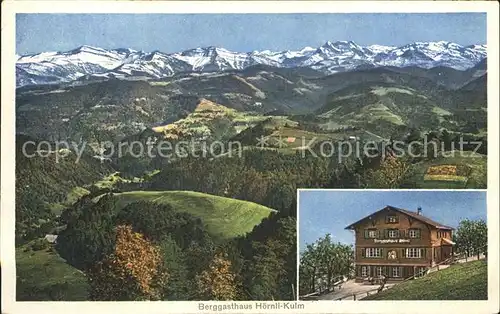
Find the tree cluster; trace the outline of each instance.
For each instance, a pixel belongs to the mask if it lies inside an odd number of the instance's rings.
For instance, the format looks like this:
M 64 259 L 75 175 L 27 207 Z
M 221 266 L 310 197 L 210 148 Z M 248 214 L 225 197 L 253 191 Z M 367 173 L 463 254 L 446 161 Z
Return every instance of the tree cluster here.
M 350 278 L 354 269 L 354 251 L 352 246 L 333 242 L 330 233 L 319 239 L 314 244 L 308 244 L 303 252 L 301 252 L 299 271 L 300 285 L 300 295 L 316 292 L 321 293 L 325 291 L 330 291 L 334 288 L 334 284 L 346 278 Z
M 466 219 L 461 221 L 454 235 L 454 240 L 456 243 L 456 252 L 466 254 L 466 256 L 476 255 L 479 259 L 480 254 L 487 254 L 487 247 L 488 243 L 487 238 L 487 223 L 483 220 L 472 220 Z
M 175 211 L 170 205 L 147 202 L 133 202 L 117 212 L 115 200 L 110 193 L 101 197 L 96 203 L 86 197 L 66 211 L 60 218 L 68 225 L 59 236 L 56 248 L 61 256 L 74 266 L 87 273 L 91 289 L 89 297 L 94 300 L 249 300 L 257 299 L 273 300 L 290 300 L 294 298 L 294 285 L 296 281 L 296 223 L 295 218 L 276 214 L 265 220 L 250 233 L 235 239 L 222 241 L 211 236 L 200 219 L 189 214 Z

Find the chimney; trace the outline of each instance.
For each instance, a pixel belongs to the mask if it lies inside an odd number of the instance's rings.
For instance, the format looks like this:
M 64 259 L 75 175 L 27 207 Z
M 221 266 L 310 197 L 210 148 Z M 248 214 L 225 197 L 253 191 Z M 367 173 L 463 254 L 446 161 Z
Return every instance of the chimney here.
M 422 211 L 422 209 L 423 208 L 419 207 L 417 209 L 417 215 L 421 215 Z

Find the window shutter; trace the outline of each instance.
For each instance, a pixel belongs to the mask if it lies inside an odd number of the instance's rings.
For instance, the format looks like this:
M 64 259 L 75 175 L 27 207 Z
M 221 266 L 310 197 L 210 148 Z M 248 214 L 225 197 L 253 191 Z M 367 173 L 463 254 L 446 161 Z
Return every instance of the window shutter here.
M 366 229 L 364 229 L 364 237 L 365 239 L 368 238 L 368 230 Z
M 361 249 L 361 256 L 364 257 L 365 257 L 365 249 L 363 249 L 365 248 Z
M 404 234 L 405 234 L 404 230 L 398 230 L 398 237 L 400 238 L 404 238 Z
M 400 277 L 403 277 L 403 267 L 399 267 L 399 273 Z
M 424 258 L 426 257 L 426 250 L 427 249 L 423 248 L 421 250 L 421 257 Z
M 381 255 L 380 253 L 381 258 L 385 257 L 384 256 L 384 250 L 382 247 L 380 250 Z
M 384 229 L 384 238 L 388 238 L 388 229 Z
M 380 239 L 381 238 L 380 234 L 380 230 L 377 230 L 377 238 Z
M 388 223 L 389 221 L 389 216 L 385 216 L 385 223 Z
M 405 253 L 405 249 L 402 249 L 401 252 L 402 253 L 401 258 L 404 258 L 406 256 Z

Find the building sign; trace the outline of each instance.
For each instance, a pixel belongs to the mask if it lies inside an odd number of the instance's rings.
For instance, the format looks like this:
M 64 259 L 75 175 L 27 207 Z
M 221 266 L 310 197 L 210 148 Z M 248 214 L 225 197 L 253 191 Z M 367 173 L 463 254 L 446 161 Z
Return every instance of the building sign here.
M 410 243 L 410 240 L 408 239 L 374 239 L 374 243 L 386 244 L 395 243 Z

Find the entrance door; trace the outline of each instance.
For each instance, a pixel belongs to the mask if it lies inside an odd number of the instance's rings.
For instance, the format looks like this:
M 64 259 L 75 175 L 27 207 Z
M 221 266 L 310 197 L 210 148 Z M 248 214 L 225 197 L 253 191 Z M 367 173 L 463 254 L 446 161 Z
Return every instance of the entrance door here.
M 443 260 L 445 260 L 451 257 L 452 255 L 452 247 L 447 245 L 448 246 L 442 246 L 442 250 Z

